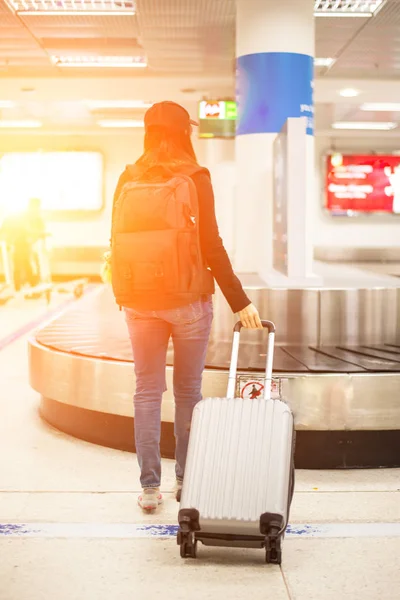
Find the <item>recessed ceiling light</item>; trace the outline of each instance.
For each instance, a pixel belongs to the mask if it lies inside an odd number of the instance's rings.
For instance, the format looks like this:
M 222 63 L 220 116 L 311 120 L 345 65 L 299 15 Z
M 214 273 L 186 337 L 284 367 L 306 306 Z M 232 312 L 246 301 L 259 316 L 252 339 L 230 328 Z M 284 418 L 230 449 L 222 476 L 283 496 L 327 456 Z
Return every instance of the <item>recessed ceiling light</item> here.
M 315 67 L 329 67 L 333 65 L 335 61 L 335 59 L 333 58 L 316 58 L 315 57 L 314 62 Z
M 314 13 L 316 17 L 347 17 L 370 18 L 374 16 L 385 4 L 387 0 L 315 0 L 314 5 Z
M 360 92 L 357 90 L 353 88 L 345 88 L 339 92 L 342 97 L 349 98 L 353 98 L 359 96 Z
M 55 66 L 65 68 L 100 68 L 143 68 L 147 67 L 147 61 L 145 57 L 141 56 L 59 56 L 61 57 L 53 56 L 50 58 Z
M 335 167 L 338 167 L 343 165 L 343 155 L 339 153 L 336 153 L 331 156 L 331 165 Z
M 332 124 L 332 129 L 353 130 L 375 130 L 388 131 L 396 128 L 397 124 L 393 122 L 356 122 L 344 121 L 342 122 L 337 122 Z
M 31 128 L 38 128 L 42 127 L 42 122 L 37 120 L 0 120 L 0 128 L 10 129 L 17 128 L 22 128 L 26 129 Z
M 6 0 L 6 2 L 13 12 L 26 16 L 49 16 L 76 15 L 83 16 L 87 15 L 106 16 L 112 15 L 117 16 L 133 16 L 136 11 L 136 4 L 134 0 L 102 0 L 96 3 L 94 0 L 62 0 L 59 2 L 52 0 Z
M 400 112 L 400 103 L 387 103 L 383 102 L 381 103 L 366 103 L 362 104 L 360 108 L 364 111 L 385 112 Z
M 101 127 L 106 128 L 144 128 L 144 122 L 139 120 L 132 120 L 128 119 L 118 120 L 113 120 L 100 120 L 96 123 Z
M 15 105 L 15 103 L 11 101 L 7 100 L 0 100 L 0 109 L 11 108 L 13 108 Z
M 90 110 L 107 109 L 146 109 L 151 107 L 152 103 L 139 100 L 88 100 L 84 102 Z

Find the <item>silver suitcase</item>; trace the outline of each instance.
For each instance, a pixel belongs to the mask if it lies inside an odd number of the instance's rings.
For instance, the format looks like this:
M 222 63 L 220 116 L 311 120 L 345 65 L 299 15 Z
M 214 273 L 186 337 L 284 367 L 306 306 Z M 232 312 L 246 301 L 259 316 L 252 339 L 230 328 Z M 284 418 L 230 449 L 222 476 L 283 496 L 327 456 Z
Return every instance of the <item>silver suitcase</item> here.
M 179 524 L 177 539 L 182 558 L 196 558 L 197 541 L 212 546 L 227 546 L 265 548 L 266 562 L 280 564 L 282 555 L 281 544 L 287 526 L 294 485 L 294 450 L 295 438 L 293 416 L 289 406 L 282 401 L 271 399 L 271 390 L 275 327 L 270 321 L 263 321 L 263 327 L 269 331 L 263 399 L 235 399 L 237 365 L 238 359 L 241 323 L 235 325 L 227 394 L 227 398 L 208 398 L 200 402 L 194 410 L 178 520 Z

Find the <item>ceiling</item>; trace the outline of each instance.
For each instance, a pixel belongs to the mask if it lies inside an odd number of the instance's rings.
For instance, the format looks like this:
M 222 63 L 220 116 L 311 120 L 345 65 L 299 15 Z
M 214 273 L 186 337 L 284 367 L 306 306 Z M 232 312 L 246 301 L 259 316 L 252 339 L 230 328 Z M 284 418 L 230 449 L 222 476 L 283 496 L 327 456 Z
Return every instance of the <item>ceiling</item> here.
M 145 54 L 149 65 L 145 72 L 141 70 L 138 76 L 172 74 L 203 73 L 204 69 L 213 74 L 232 71 L 235 43 L 235 2 L 231 0 L 138 0 L 136 14 L 91 16 L 14 15 L 4 0 L 0 0 L 0 67 L 4 75 L 36 74 L 40 76 L 62 71 L 59 67 L 52 65 L 50 57 L 63 55 L 104 56 L 122 56 L 136 54 Z M 132 69 L 115 69 L 114 74 L 132 76 Z
M 196 111 L 198 99 L 203 96 L 225 97 L 234 94 L 235 36 L 235 0 L 0 0 L 0 118 L 9 120 L 34 119 L 42 121 L 46 130 L 66 132 L 73 127 L 95 131 L 100 119 L 142 119 L 144 111 L 139 109 L 95 110 L 88 108 L 83 99 L 117 100 L 123 98 L 134 98 L 150 102 L 168 98 L 182 102 L 190 111 Z M 316 68 L 315 98 L 316 102 L 316 127 L 319 132 L 329 131 L 334 121 L 398 121 L 400 114 L 360 112 L 360 102 L 393 102 L 400 99 L 400 0 L 385 0 L 373 17 L 333 17 L 316 19 L 316 57 L 335 59 L 330 67 Z M 53 57 L 67 57 L 72 60 L 83 56 L 95 61 L 105 57 L 124 57 L 147 61 L 147 68 L 64 68 L 55 63 Z M 69 8 L 85 6 L 85 2 L 102 6 L 104 14 L 96 16 L 92 14 L 58 14 L 60 5 Z M 370 4 L 375 0 L 315 0 L 322 8 Z M 56 7 L 55 14 L 23 14 L 10 9 L 11 4 L 20 7 Z M 356 87 L 361 93 L 359 98 L 343 99 L 338 92 L 344 87 Z M 16 102 L 12 108 L 1 107 L 1 100 L 9 98 Z M 386 135 L 400 136 L 399 128 Z
M 136 0 L 136 13 L 131 12 L 134 0 L 95 0 L 106 9 L 103 15 L 81 14 L 77 16 L 59 14 L 60 2 L 55 14 L 27 14 L 13 11 L 10 7 L 13 3 L 22 9 L 26 6 L 57 6 L 56 0 L 0 0 L 0 76 L 69 76 L 79 74 L 83 69 L 66 69 L 53 65 L 51 56 L 146 56 L 148 63 L 147 69 L 107 69 L 107 75 L 131 76 L 134 70 L 137 77 L 203 74 L 205 70 L 211 75 L 233 73 L 235 52 L 235 0 Z M 318 77 L 397 77 L 400 66 L 400 0 L 387 0 L 373 18 L 316 18 L 316 56 L 337 59 L 331 68 L 318 69 Z M 342 5 L 363 5 L 374 0 L 346 0 Z M 62 5 L 75 6 L 90 0 L 62 0 Z M 339 5 L 338 0 L 330 2 L 315 0 L 319 7 Z M 98 76 L 98 69 L 85 69 L 85 76 Z M 108 14 L 112 7 L 122 9 L 118 14 Z

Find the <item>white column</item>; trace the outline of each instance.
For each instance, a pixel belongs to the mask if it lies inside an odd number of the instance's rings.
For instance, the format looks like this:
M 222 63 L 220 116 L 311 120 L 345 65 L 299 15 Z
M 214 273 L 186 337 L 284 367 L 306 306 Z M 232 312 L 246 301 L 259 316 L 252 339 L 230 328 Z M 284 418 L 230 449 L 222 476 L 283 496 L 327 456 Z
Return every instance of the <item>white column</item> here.
M 235 216 L 233 208 L 235 200 L 235 179 L 236 175 L 235 162 L 235 143 L 233 139 L 209 139 L 204 141 L 206 148 L 206 160 L 205 165 L 210 171 L 214 190 L 215 202 L 215 208 L 220 234 L 222 238 L 226 249 L 231 258 L 234 253 L 234 218 Z
M 234 264 L 236 271 L 265 273 L 272 269 L 272 209 L 273 175 L 272 153 L 274 140 L 287 118 L 303 116 L 300 105 L 312 103 L 310 90 L 312 86 L 312 68 L 314 53 L 314 0 L 237 0 L 237 90 L 239 106 L 238 134 L 236 138 L 236 177 L 235 240 Z M 312 156 L 314 140 L 311 131 L 308 142 Z
M 235 156 L 235 148 L 233 139 L 222 139 L 217 138 L 213 139 L 208 139 L 201 142 L 204 143 L 206 149 L 205 154 L 205 166 L 211 170 L 221 163 L 233 161 Z

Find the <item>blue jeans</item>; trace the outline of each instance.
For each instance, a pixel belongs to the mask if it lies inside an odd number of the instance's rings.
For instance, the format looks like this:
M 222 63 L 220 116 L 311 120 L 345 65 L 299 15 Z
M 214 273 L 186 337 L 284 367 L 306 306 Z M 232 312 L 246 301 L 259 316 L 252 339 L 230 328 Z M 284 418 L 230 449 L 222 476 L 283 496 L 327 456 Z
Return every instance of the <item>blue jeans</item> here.
M 141 473 L 140 481 L 143 488 L 159 487 L 161 482 L 161 463 L 160 448 L 162 395 L 166 390 L 166 355 L 170 337 L 172 337 L 174 349 L 174 360 L 173 383 L 175 406 L 176 474 L 178 480 L 183 480 L 193 408 L 201 399 L 201 384 L 213 315 L 212 298 L 208 297 L 185 306 L 168 310 L 146 311 L 124 308 L 133 352 L 136 378 L 136 390 L 134 398 L 135 416 L 135 436 L 136 450 Z

